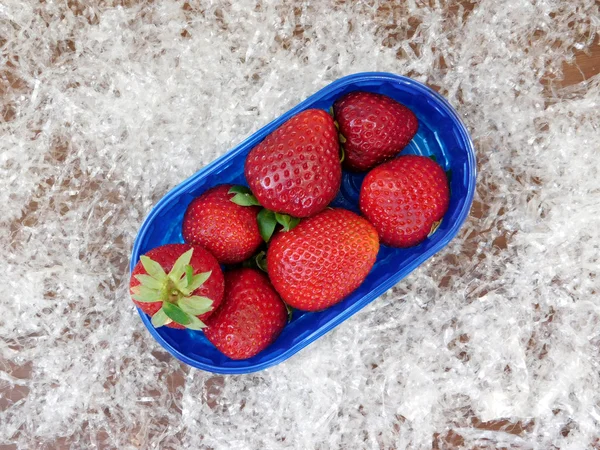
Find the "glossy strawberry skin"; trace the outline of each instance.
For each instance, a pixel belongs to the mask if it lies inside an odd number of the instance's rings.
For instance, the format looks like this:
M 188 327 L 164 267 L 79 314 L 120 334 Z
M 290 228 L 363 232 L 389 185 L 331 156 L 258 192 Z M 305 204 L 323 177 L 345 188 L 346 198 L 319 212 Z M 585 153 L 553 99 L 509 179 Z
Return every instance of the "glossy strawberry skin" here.
M 256 206 L 241 206 L 234 203 L 230 200 L 235 194 L 228 193 L 232 185 L 218 185 L 208 190 L 191 202 L 187 209 L 183 219 L 182 232 L 184 240 L 188 243 L 202 246 L 211 252 L 221 264 L 233 264 L 241 262 L 253 255 L 261 244 L 262 240 L 256 220 L 260 207 Z
M 387 96 L 368 92 L 356 91 L 339 98 L 334 104 L 334 116 L 338 123 L 340 132 L 346 140 L 343 144 L 345 155 L 344 166 L 354 171 L 365 171 L 397 155 L 408 145 L 418 130 L 418 120 L 411 110 Z
M 322 210 L 335 198 L 341 183 L 341 165 L 339 161 L 339 145 L 335 125 L 330 115 L 322 110 L 310 109 L 297 114 L 273 132 L 252 150 L 246 159 L 245 168 L 245 177 L 253 194 L 264 207 L 276 212 L 288 214 L 295 217 L 308 217 Z
M 274 287 L 288 305 L 304 311 L 317 311 L 322 310 L 339 302 L 358 287 L 365 279 L 375 262 L 379 248 L 379 242 L 376 230 L 367 220 L 347 210 L 341 209 L 328 209 L 308 219 L 303 220 L 297 227 L 288 232 L 278 233 L 273 239 L 267 253 L 267 269 Z
M 205 283 L 192 293 L 194 295 L 207 297 L 213 300 L 213 310 L 196 317 L 203 321 L 209 317 L 218 307 L 222 301 L 224 292 L 224 277 L 221 269 L 216 259 L 208 251 L 201 247 L 187 244 L 167 244 L 151 250 L 144 254 L 161 265 L 167 274 L 169 273 L 177 259 L 185 252 L 194 247 L 194 251 L 190 263 L 194 270 L 194 274 L 210 271 L 212 271 L 211 275 Z M 162 306 L 162 302 L 155 302 L 149 303 L 132 301 L 145 313 L 152 317 Z M 141 284 L 134 276 L 147 273 L 139 261 L 134 268 L 130 281 L 130 289 Z M 166 326 L 173 328 L 181 329 L 186 328 L 181 325 L 174 322 L 170 322 Z
M 266 348 L 279 336 L 287 321 L 287 309 L 265 275 L 256 270 L 243 268 L 225 273 L 225 293 L 224 300 L 221 306 L 209 319 L 208 326 L 204 331 L 206 337 L 212 343 L 223 353 L 230 358 L 236 360 L 251 358 Z
M 399 157 L 377 167 L 368 173 L 362 184 L 359 200 L 361 212 L 377 229 L 382 243 L 395 247 L 410 247 L 418 244 L 427 238 L 434 222 L 441 220 L 448 208 L 450 195 L 447 177 L 442 168 L 429 157 L 408 155 Z

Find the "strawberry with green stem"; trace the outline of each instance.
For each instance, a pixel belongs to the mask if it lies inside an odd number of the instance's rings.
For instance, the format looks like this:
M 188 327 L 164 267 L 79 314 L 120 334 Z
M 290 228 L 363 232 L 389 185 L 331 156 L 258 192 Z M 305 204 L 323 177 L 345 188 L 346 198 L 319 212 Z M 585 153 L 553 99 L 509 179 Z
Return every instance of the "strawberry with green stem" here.
M 211 188 L 192 200 L 185 212 L 182 227 L 182 236 L 186 242 L 195 245 L 199 245 L 210 251 L 221 264 L 235 264 L 243 261 L 255 253 L 263 242 L 257 222 L 257 215 L 260 210 L 256 203 L 248 201 L 244 202 L 230 201 L 239 198 L 236 187 L 229 184 L 221 184 Z
M 203 321 L 217 308 L 223 299 L 224 287 L 224 276 L 217 261 L 205 248 L 183 244 L 168 244 L 153 249 L 141 256 L 132 273 L 130 284 L 130 292 L 134 303 L 144 312 L 150 316 L 155 327 L 167 326 L 173 328 L 199 330 L 206 326 Z
M 314 216 L 304 220 L 293 230 L 287 233 L 277 233 L 268 248 L 266 266 L 271 282 L 284 301 L 294 308 L 304 311 L 319 311 L 338 303 L 361 285 L 375 263 L 379 248 L 379 240 L 376 230 L 367 220 L 348 210 L 336 208 L 332 209 L 328 208 Z

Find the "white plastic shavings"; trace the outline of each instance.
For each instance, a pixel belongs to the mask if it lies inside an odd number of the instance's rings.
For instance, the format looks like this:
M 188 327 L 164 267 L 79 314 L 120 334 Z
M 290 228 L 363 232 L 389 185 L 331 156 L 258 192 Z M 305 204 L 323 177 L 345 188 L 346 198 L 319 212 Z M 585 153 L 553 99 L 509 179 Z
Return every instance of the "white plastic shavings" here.
M 199 448 L 208 449 L 451 448 L 450 440 L 466 448 L 589 449 L 600 436 L 600 248 L 600 76 L 566 89 L 546 80 L 560 79 L 564 63 L 572 62 L 575 49 L 588 49 L 598 32 L 599 5 L 593 0 L 483 0 L 474 5 L 443 1 L 269 2 L 265 0 L 213 1 L 3 1 L 0 5 L 0 206 L 0 287 L 0 444 L 11 448 Z M 285 363 L 254 375 L 222 377 L 187 368 L 161 350 L 144 328 L 127 295 L 128 261 L 134 235 L 154 203 L 169 189 L 314 92 L 344 74 L 377 70 L 404 74 L 439 88 L 461 114 L 476 143 L 479 169 L 476 203 L 461 233 L 450 245 L 370 306 Z

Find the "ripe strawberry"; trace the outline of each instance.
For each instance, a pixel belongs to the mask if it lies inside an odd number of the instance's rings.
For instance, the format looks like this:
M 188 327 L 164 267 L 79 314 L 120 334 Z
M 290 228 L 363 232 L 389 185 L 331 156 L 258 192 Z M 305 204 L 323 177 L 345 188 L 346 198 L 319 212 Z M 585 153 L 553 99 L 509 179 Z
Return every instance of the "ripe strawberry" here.
M 224 278 L 218 262 L 208 251 L 201 247 L 184 244 L 168 244 L 153 249 L 141 257 L 134 269 L 130 281 L 130 290 L 133 302 L 144 312 L 152 317 L 152 323 L 155 327 L 166 326 L 174 328 L 186 328 L 197 330 L 205 326 L 203 322 L 222 301 L 224 290 Z
M 257 270 L 244 268 L 225 273 L 225 298 L 221 306 L 211 317 L 204 335 L 223 353 L 230 358 L 236 360 L 249 358 L 257 354 L 271 344 L 278 336 L 286 324 L 287 318 L 287 309 L 271 285 L 267 277 Z
M 186 211 L 183 219 L 182 234 L 185 241 L 191 244 L 201 245 L 212 253 L 221 264 L 233 264 L 241 262 L 250 257 L 258 248 L 262 242 L 257 222 L 257 215 L 260 210 L 259 206 L 242 206 L 231 201 L 237 193 L 229 191 L 233 185 L 219 185 L 208 190 L 191 202 Z
M 387 96 L 368 92 L 355 91 L 345 95 L 334 102 L 334 114 L 339 126 L 340 138 L 345 151 L 345 157 L 344 164 L 348 169 L 356 171 L 365 171 L 397 155 L 401 150 L 407 146 L 418 130 L 418 120 L 411 110 Z
M 440 221 L 448 208 L 450 195 L 447 177 L 442 168 L 430 158 L 423 156 L 406 155 L 383 164 L 368 173 L 363 182 L 359 199 L 360 208 L 365 217 L 376 227 L 382 243 L 395 247 L 408 247 L 416 245 L 425 240 L 430 233 L 435 222 Z
M 288 214 L 295 217 L 308 217 L 324 209 L 335 198 L 341 183 L 341 165 L 339 159 L 339 147 L 336 128 L 332 118 L 324 110 L 310 109 L 298 114 L 286 122 L 268 136 L 249 153 L 245 165 L 245 175 L 252 192 L 264 207 L 275 212 Z
M 274 237 L 267 251 L 267 267 L 271 282 L 287 304 L 295 308 L 306 311 L 316 311 L 324 309 L 339 302 L 358 287 L 366 277 L 375 262 L 379 248 L 377 232 L 371 224 L 363 218 L 347 210 L 341 209 L 327 209 L 315 216 L 304 220 L 295 228 L 289 232 L 279 233 Z

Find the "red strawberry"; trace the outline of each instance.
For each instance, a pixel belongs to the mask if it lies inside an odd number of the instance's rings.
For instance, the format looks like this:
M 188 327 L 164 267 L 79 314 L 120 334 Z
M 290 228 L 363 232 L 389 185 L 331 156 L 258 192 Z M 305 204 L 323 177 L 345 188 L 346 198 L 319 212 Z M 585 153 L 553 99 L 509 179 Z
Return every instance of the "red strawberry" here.
M 260 210 L 259 206 L 241 206 L 231 201 L 236 193 L 229 193 L 233 185 L 219 185 L 208 190 L 191 202 L 184 215 L 182 230 L 184 240 L 191 244 L 201 245 L 212 253 L 220 263 L 227 264 L 238 263 L 250 257 L 258 248 L 262 242 L 257 222 L 257 215 Z
M 176 328 L 200 329 L 206 326 L 202 323 L 222 301 L 224 290 L 224 276 L 217 261 L 205 248 L 183 244 L 168 244 L 153 249 L 141 257 L 134 269 L 130 281 L 130 289 L 133 301 L 142 311 L 152 317 L 152 322 L 155 327 L 166 326 Z
M 304 220 L 295 228 L 289 232 L 279 233 L 273 238 L 267 253 L 267 267 L 270 278 L 275 288 L 286 303 L 295 308 L 306 311 L 316 311 L 324 309 L 339 302 L 358 287 L 366 277 L 375 262 L 379 248 L 377 232 L 371 224 L 363 218 L 347 210 L 341 209 L 327 209 L 315 216 Z
M 356 171 L 365 171 L 397 155 L 401 150 L 407 146 L 418 130 L 418 120 L 411 110 L 387 96 L 368 92 L 355 91 L 345 95 L 334 102 L 334 114 L 339 126 L 339 130 L 345 153 L 344 163 L 347 168 Z
M 225 273 L 225 298 L 223 304 L 211 317 L 204 335 L 223 353 L 230 358 L 236 360 L 249 358 L 259 353 L 272 343 L 278 336 L 286 324 L 287 318 L 287 309 L 273 288 L 266 276 L 254 269 L 240 269 Z
M 295 217 L 308 217 L 324 209 L 335 198 L 341 183 L 341 165 L 339 159 L 339 147 L 336 128 L 333 120 L 326 111 L 315 109 L 309 109 L 298 114 L 286 122 L 268 136 L 249 153 L 245 165 L 245 175 L 253 194 L 264 207 L 275 212 L 288 214 Z
M 450 195 L 446 174 L 438 164 L 428 157 L 407 155 L 382 164 L 368 173 L 363 182 L 359 200 L 360 208 L 365 217 L 376 227 L 382 243 L 395 247 L 408 247 L 416 245 L 425 240 L 430 233 L 435 222 L 440 221 L 448 208 Z

